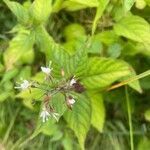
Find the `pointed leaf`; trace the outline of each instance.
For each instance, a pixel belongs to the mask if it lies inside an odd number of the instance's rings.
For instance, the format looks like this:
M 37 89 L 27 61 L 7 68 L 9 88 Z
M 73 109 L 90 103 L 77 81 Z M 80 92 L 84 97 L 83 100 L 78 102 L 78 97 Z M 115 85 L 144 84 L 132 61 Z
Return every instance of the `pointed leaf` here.
M 73 94 L 73 96 L 76 101 L 76 102 L 73 107 L 73 110 L 71 111 L 67 111 L 64 116 L 65 119 L 70 127 L 75 133 L 78 139 L 79 143 L 81 147 L 81 149 L 84 149 L 84 143 L 86 136 L 87 133 L 89 129 L 90 125 L 91 113 L 91 109 L 90 102 L 88 98 L 86 96 L 77 94 Z
M 150 44 L 150 27 L 149 23 L 142 18 L 138 16 L 137 16 L 132 15 L 125 17 L 120 20 L 116 25 L 115 23 L 114 29 L 117 35 L 122 36 L 123 36 L 132 40 L 143 43 L 144 45 L 149 44 Z
M 99 0 L 99 3 L 97 8 L 95 17 L 93 22 L 92 29 L 92 33 L 93 35 L 95 31 L 97 26 L 98 21 L 101 17 L 106 7 L 109 2 L 109 0 Z
M 6 64 L 7 69 L 9 69 L 13 68 L 13 65 L 22 58 L 24 54 L 25 55 L 28 52 L 34 50 L 32 49 L 34 41 L 34 36 L 29 32 L 31 31 L 24 30 L 26 31 L 17 34 L 16 37 L 15 37 L 10 41 L 8 49 L 5 51 L 4 56 L 5 66 Z
M 29 20 L 29 17 L 28 10 L 22 6 L 22 5 L 17 2 L 10 1 L 8 0 L 4 0 L 4 1 L 12 12 L 14 13 L 18 20 L 20 22 L 24 24 L 27 24 Z
M 92 92 L 88 92 L 89 96 L 91 100 L 92 113 L 91 120 L 92 125 L 100 132 L 104 131 L 103 130 L 104 123 L 105 119 L 105 108 L 103 103 L 103 99 L 101 94 Z
M 34 0 L 34 1 L 31 7 L 30 11 L 31 15 L 36 22 L 37 23 L 45 23 L 45 20 L 46 22 L 50 14 L 52 9 L 52 4 L 51 6 L 52 0 Z
M 96 89 L 103 88 L 109 85 L 115 81 L 119 79 L 124 76 L 128 75 L 130 73 L 129 68 L 129 66 L 123 61 L 106 58 L 105 58 L 93 57 L 95 58 L 90 58 L 88 62 L 87 69 L 87 74 L 81 80 L 81 81 L 86 88 L 89 89 Z

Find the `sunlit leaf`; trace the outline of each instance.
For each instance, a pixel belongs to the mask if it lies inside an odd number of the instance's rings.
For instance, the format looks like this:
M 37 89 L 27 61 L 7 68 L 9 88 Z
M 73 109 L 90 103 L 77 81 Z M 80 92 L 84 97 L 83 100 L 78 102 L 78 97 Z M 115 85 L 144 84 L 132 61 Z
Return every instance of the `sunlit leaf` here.
M 17 2 L 13 1 L 5 0 L 4 1 L 12 12 L 14 13 L 18 20 L 20 22 L 24 24 L 27 24 L 29 21 L 29 14 L 27 9 Z
M 130 72 L 128 65 L 124 62 L 119 60 L 115 60 L 107 58 L 100 58 L 96 57 L 94 58 L 90 58 L 87 67 L 87 73 L 81 80 L 81 81 L 86 88 L 89 89 L 96 89 L 103 88 L 109 85 L 115 81 L 119 79 L 124 76 L 128 75 Z
M 104 131 L 103 130 L 105 118 L 105 108 L 103 103 L 103 99 L 101 94 L 93 92 L 88 92 L 89 96 L 91 100 L 92 113 L 91 120 L 91 124 L 100 132 Z
M 81 149 L 84 149 L 84 143 L 86 136 L 86 135 L 88 131 L 90 126 L 91 112 L 91 108 L 89 99 L 87 98 L 83 95 L 81 95 L 73 94 L 73 96 L 76 101 L 76 102 L 73 107 L 73 110 L 72 111 L 68 110 L 65 114 L 65 119 L 67 122 L 69 126 L 75 133 L 77 137 L 81 147 Z
M 142 18 L 138 16 L 130 15 L 129 16 L 122 18 L 119 22 L 114 25 L 114 29 L 117 35 L 122 36 L 123 36 L 132 40 L 143 43 L 144 45 L 149 44 L 150 44 L 150 26 L 148 22 Z
M 109 0 L 98 0 L 98 4 L 95 17 L 93 22 L 92 29 L 92 33 L 93 35 L 95 31 L 97 26 L 98 21 L 101 17 L 102 16 L 104 11 L 106 7 L 109 2 Z
M 34 0 L 33 4 L 32 4 L 30 9 L 30 13 L 36 23 L 45 23 L 45 20 L 46 22 L 52 10 L 52 5 L 51 7 L 52 0 Z
M 6 50 L 4 54 L 4 58 L 5 64 L 7 69 L 9 69 L 13 68 L 15 63 L 18 61 L 20 61 L 21 57 L 24 57 L 22 56 L 27 54 L 26 53 L 30 52 L 28 51 L 33 51 L 32 47 L 33 47 L 34 40 L 34 36 L 30 33 L 31 32 L 26 30 L 23 32 L 19 33 L 10 41 L 8 49 Z M 32 61 L 30 60 L 28 59 L 28 61 Z M 32 55 L 34 54 L 33 52 Z

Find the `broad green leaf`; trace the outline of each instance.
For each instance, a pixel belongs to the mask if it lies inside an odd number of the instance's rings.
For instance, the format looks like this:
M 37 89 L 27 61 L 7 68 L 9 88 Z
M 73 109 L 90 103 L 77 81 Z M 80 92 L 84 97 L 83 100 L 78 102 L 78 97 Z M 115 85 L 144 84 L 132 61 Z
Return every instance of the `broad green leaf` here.
M 22 6 L 22 5 L 17 2 L 10 1 L 8 0 L 4 0 L 4 1 L 12 12 L 14 13 L 18 20 L 20 22 L 24 24 L 27 24 L 29 21 L 29 17 L 28 10 Z
M 117 43 L 114 43 L 108 47 L 107 53 L 109 57 L 113 58 L 117 58 L 121 55 L 121 51 L 123 48 L 121 44 Z
M 123 36 L 132 40 L 143 43 L 145 45 L 150 44 L 150 26 L 147 21 L 146 21 L 142 18 L 138 16 L 130 15 L 131 16 L 127 16 L 123 18 L 117 23 L 114 25 L 114 29 L 117 35 L 122 36 Z
M 141 88 L 139 80 L 135 80 L 135 81 L 128 83 L 129 86 L 135 90 L 140 93 L 142 93 L 142 88 Z M 124 77 L 123 76 L 123 80 L 127 80 L 135 76 L 136 76 L 136 72 L 134 70 L 131 66 L 129 66 L 130 68 L 130 74 L 128 76 Z
M 94 7 L 98 6 L 98 0 L 83 0 L 85 1 L 81 0 L 70 0 L 70 1 L 78 3 L 84 5 L 91 7 Z
M 44 53 L 46 57 L 46 60 L 49 61 L 50 59 L 52 46 L 53 40 L 50 36 L 46 30 L 43 26 L 40 26 L 36 28 L 34 32 L 35 32 L 35 40 L 37 45 L 40 49 L 40 51 Z
M 129 66 L 123 61 L 106 58 L 93 57 L 95 58 L 90 58 L 88 62 L 87 69 L 87 73 L 81 80 L 81 81 L 86 88 L 89 89 L 96 89 L 103 88 L 109 85 L 115 81 L 120 79 L 120 78 L 130 74 Z
M 135 0 L 124 0 L 123 3 L 124 10 L 125 12 L 129 11 L 134 4 L 135 2 Z
M 86 8 L 86 6 L 82 4 L 76 3 L 78 2 L 68 1 L 64 1 L 62 4 L 62 9 L 64 9 L 68 11 L 75 11 Z
M 58 126 L 55 122 L 55 121 L 50 118 L 49 119 L 49 120 L 43 123 L 41 119 L 42 118 L 38 118 L 38 121 L 36 129 L 34 132 L 34 134 L 39 135 L 37 134 L 42 133 L 46 135 L 51 136 L 55 135 L 55 133 L 57 133 L 59 131 Z
M 89 96 L 91 100 L 92 113 L 91 120 L 91 124 L 100 132 L 104 131 L 103 130 L 104 123 L 105 119 L 105 108 L 103 103 L 103 99 L 101 94 L 92 92 L 88 92 Z
M 59 113 L 61 118 L 62 114 L 63 115 L 67 108 L 66 107 L 64 95 L 60 93 L 59 93 L 55 95 L 51 98 L 51 102 L 52 106 L 56 112 L 57 113 Z
M 93 22 L 92 29 L 92 35 L 93 35 L 96 29 L 98 21 L 101 17 L 106 7 L 109 2 L 109 0 L 98 0 L 99 3 L 97 8 L 95 17 Z
M 88 7 L 97 7 L 99 3 L 98 4 L 98 0 L 83 0 L 85 1 L 81 0 L 66 0 L 68 1 L 64 1 L 62 5 L 62 8 L 64 8 L 70 11 L 73 11 L 81 9 Z
M 42 91 L 39 89 L 31 89 L 31 94 L 29 90 L 25 90 L 20 92 L 20 93 L 16 95 L 16 98 L 21 98 L 22 99 L 25 106 L 31 109 L 34 109 L 34 107 L 32 103 L 34 100 L 37 101 L 42 101 L 43 95 L 43 91 Z
M 64 117 L 67 122 L 69 126 L 75 133 L 78 139 L 79 143 L 81 147 L 81 149 L 84 149 L 84 143 L 86 136 L 86 135 L 88 131 L 90 126 L 91 114 L 91 108 L 89 99 L 85 96 L 80 94 L 81 95 L 73 93 L 75 94 L 71 95 L 73 96 L 76 101 L 76 102 L 73 107 L 72 111 L 68 110 L 65 114 Z
M 73 140 L 72 140 L 70 135 L 68 134 L 67 134 L 63 137 L 62 144 L 65 150 L 73 150 Z
M 102 42 L 99 40 L 101 39 L 99 39 L 95 36 L 94 35 L 91 39 L 90 46 L 88 48 L 88 53 L 92 54 L 96 54 L 100 55 L 102 53 L 103 47 Z
M 70 74 L 73 75 L 77 76 L 75 77 L 80 77 L 84 75 L 86 70 L 85 68 L 87 67 L 88 58 L 87 54 L 87 50 L 85 49 L 87 49 L 85 44 L 83 44 L 80 49 L 76 51 L 75 55 L 70 58 L 69 63 L 70 68 L 69 71 L 70 69 Z
M 23 67 L 20 71 L 18 76 L 17 77 L 16 82 L 18 80 L 19 82 L 20 79 L 24 79 L 29 80 L 31 76 L 31 67 L 30 66 L 27 66 Z
M 55 0 L 55 1 L 52 7 L 52 12 L 56 13 L 61 10 L 61 7 L 64 0 Z
M 84 68 L 86 67 L 87 55 L 85 44 L 83 43 L 80 48 L 73 56 L 70 56 L 68 52 L 59 44 L 58 44 L 51 38 L 43 27 L 42 27 L 37 30 L 36 41 L 39 45 L 41 47 L 39 48 L 45 50 L 43 51 L 47 56 L 47 61 L 51 60 L 52 61 L 53 73 L 54 77 L 60 78 L 61 76 L 61 70 L 63 69 L 65 73 L 65 76 L 66 78 L 71 77 L 75 75 L 79 76 L 83 74 L 84 74 L 85 69 Z
M 17 68 L 10 70 L 6 71 L 4 75 L 3 76 L 2 80 L 1 80 L 0 84 L 2 84 L 7 81 L 8 81 L 13 78 L 17 75 L 19 71 L 18 68 Z
M 63 49 L 64 48 L 54 42 L 52 43 L 51 43 L 53 47 L 52 47 L 51 51 L 52 51 L 51 55 L 50 60 L 52 60 L 52 67 L 54 68 L 53 71 L 54 76 L 58 78 L 61 77 L 61 70 L 63 69 L 65 73 L 65 77 L 68 78 L 66 77 L 71 77 L 70 70 L 70 65 L 69 67 L 70 63 L 70 57 L 68 53 Z
M 0 90 L 1 94 L 0 99 L 0 103 L 6 100 L 11 94 L 10 92 L 6 91 L 7 92 Z
M 30 9 L 30 13 L 33 18 L 36 24 L 37 23 L 45 23 L 45 20 L 46 22 L 52 10 L 52 0 L 34 0 L 33 4 L 32 4 Z
M 20 61 L 21 57 L 24 57 L 22 56 L 27 54 L 25 53 L 29 53 L 27 52 L 34 50 L 32 49 L 34 41 L 34 36 L 30 33 L 31 32 L 26 30 L 23 32 L 19 33 L 10 41 L 8 49 L 5 51 L 4 56 L 4 61 L 7 69 L 9 69 L 13 68 L 15 63 L 18 61 Z
M 101 42 L 107 45 L 109 45 L 114 43 L 118 41 L 118 37 L 113 30 L 106 30 L 108 31 L 104 31 L 95 35 L 94 36 L 94 37 L 96 40 Z

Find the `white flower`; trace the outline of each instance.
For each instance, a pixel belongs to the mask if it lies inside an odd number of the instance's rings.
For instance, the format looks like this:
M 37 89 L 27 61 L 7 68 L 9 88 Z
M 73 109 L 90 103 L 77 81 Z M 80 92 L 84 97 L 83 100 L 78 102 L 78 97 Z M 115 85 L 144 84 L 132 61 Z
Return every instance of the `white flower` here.
M 74 86 L 72 85 L 76 83 L 76 81 L 73 77 L 70 82 L 70 86 Z
M 50 74 L 53 68 L 43 67 L 41 67 L 42 72 L 43 72 L 48 75 Z
M 66 103 L 69 109 L 72 109 L 74 102 L 75 104 L 75 99 L 73 99 L 70 95 L 67 99 Z
M 43 122 L 48 121 L 48 117 L 50 116 L 49 112 L 47 111 L 45 107 L 44 106 L 40 115 L 40 117 L 41 117 Z
M 41 67 L 42 72 L 43 72 L 48 75 L 50 75 L 50 74 L 53 69 L 54 68 L 51 68 L 52 61 L 49 62 L 49 67 Z
M 41 117 L 43 122 L 44 122 L 48 121 L 49 117 L 52 117 L 58 122 L 60 114 L 53 112 L 53 111 L 49 113 L 44 106 L 42 109 L 42 112 L 40 114 L 40 119 Z
M 71 98 L 72 99 L 68 99 L 68 103 L 71 105 L 73 105 L 75 103 L 75 99 Z
M 30 86 L 30 84 L 28 80 L 23 80 L 23 82 L 19 85 L 21 86 L 17 86 L 14 88 L 18 89 L 20 89 L 24 90 L 29 88 Z

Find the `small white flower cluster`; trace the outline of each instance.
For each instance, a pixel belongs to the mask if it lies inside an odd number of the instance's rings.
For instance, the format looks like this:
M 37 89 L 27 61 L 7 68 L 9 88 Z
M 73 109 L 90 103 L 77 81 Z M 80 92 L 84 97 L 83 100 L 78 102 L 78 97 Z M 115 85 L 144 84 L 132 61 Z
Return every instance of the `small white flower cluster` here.
M 52 70 L 54 69 L 51 67 L 52 61 L 51 62 L 50 60 L 49 67 L 42 67 L 41 65 L 41 68 L 42 72 L 46 74 L 46 75 L 50 75 Z
M 29 81 L 27 80 L 23 80 L 22 84 L 21 82 L 20 85 L 15 87 L 15 89 L 19 89 L 24 90 L 28 89 L 31 85 Z
M 75 104 L 75 99 L 70 96 L 68 97 L 66 102 L 68 107 L 71 109 L 72 109 L 74 102 Z
M 50 109 L 50 110 L 46 108 L 46 105 L 43 105 L 42 112 L 41 110 L 40 117 L 44 123 L 45 122 L 48 121 L 49 117 L 52 117 L 58 122 L 60 116 L 61 115 L 57 113 Z M 23 80 L 19 85 L 14 88 L 24 90 L 29 89 L 30 91 L 30 87 L 34 86 L 33 83 L 34 82 L 30 82 L 27 80 Z M 41 71 L 46 74 L 47 77 L 51 77 L 51 73 L 53 69 L 51 66 L 52 62 L 50 60 L 49 67 L 45 67 L 41 66 Z M 72 109 L 74 102 L 75 104 L 75 99 L 73 97 L 69 96 L 66 99 L 66 104 L 68 107 L 68 108 Z M 66 84 L 68 85 L 66 86 L 73 87 L 73 85 L 77 83 L 77 82 L 74 77 L 68 82 L 70 83 Z M 65 74 L 63 69 L 61 72 L 62 76 L 66 75 Z
M 52 112 L 49 113 L 44 106 L 42 109 L 42 112 L 40 114 L 40 119 L 41 117 L 43 122 L 44 122 L 48 121 L 49 117 L 53 117 L 58 123 L 59 117 L 60 115 L 58 113 Z
M 70 86 L 73 86 L 77 81 L 73 78 L 75 77 L 73 77 L 70 82 Z

